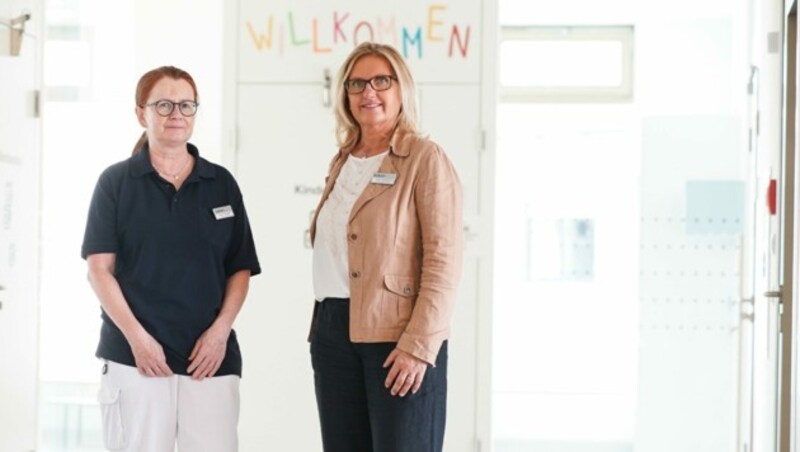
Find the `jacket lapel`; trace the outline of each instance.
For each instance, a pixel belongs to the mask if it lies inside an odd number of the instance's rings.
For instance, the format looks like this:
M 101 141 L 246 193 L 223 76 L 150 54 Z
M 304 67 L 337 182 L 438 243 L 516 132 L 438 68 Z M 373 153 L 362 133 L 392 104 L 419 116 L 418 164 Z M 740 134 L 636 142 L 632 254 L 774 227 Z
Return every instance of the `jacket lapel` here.
M 351 222 L 360 210 L 370 201 L 390 188 L 394 185 L 370 182 L 356 201 L 354 205 L 349 218 L 349 222 Z M 390 149 L 388 154 L 384 159 L 378 171 L 382 173 L 389 173 L 397 175 L 394 182 L 395 184 L 401 176 L 397 168 L 396 161 L 397 158 Z

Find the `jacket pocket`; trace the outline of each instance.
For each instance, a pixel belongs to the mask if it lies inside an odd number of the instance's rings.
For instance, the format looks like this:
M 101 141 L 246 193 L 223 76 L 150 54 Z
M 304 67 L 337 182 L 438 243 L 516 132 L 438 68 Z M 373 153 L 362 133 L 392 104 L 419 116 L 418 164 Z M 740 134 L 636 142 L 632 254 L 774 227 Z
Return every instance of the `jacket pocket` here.
M 119 450 L 124 448 L 126 444 L 124 427 L 122 417 L 120 396 L 122 391 L 118 388 L 101 387 L 98 397 L 102 420 L 103 436 L 105 447 L 110 450 Z
M 382 311 L 382 319 L 388 327 L 397 327 L 402 326 L 410 319 L 416 297 L 418 292 L 417 285 L 413 277 L 394 275 L 384 275 L 384 284 L 385 288 L 383 296 Z

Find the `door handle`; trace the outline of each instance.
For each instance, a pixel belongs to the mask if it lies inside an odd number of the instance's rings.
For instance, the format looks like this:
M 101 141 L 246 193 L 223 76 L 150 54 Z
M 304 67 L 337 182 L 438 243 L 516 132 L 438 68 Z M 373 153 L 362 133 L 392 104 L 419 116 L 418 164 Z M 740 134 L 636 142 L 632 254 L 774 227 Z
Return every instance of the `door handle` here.
M 776 291 L 768 291 L 764 292 L 763 296 L 767 298 L 781 298 L 782 294 L 783 293 L 779 290 L 774 290 Z
M 331 77 L 330 70 L 326 68 L 323 74 L 324 81 L 322 95 L 322 103 L 324 107 L 330 107 L 332 103 L 331 102 L 331 93 L 332 81 Z

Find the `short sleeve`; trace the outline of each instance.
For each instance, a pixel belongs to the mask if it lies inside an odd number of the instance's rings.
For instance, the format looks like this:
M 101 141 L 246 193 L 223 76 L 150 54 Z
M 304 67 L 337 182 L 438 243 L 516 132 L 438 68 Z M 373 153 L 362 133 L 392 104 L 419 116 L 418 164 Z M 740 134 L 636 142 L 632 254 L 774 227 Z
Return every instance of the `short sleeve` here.
M 257 255 L 252 231 L 247 214 L 242 195 L 235 180 L 230 176 L 230 182 L 233 186 L 236 199 L 235 203 L 234 230 L 232 238 L 225 262 L 225 268 L 226 276 L 229 276 L 241 270 L 249 269 L 252 276 L 258 275 L 261 271 Z
M 83 242 L 81 250 L 81 257 L 85 260 L 90 254 L 105 253 L 118 253 L 117 229 L 116 224 L 117 199 L 114 181 L 114 174 L 110 168 L 101 174 L 95 187 L 89 208 Z

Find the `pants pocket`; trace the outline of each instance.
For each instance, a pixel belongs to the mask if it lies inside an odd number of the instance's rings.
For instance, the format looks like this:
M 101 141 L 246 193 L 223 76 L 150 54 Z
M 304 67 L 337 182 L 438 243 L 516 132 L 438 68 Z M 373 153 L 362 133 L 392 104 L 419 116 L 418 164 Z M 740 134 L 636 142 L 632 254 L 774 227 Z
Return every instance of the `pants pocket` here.
M 107 449 L 112 450 L 119 450 L 124 448 L 126 443 L 125 437 L 124 426 L 122 420 L 120 396 L 121 392 L 120 388 L 112 388 L 102 387 L 98 395 L 98 400 L 101 412 L 104 444 Z

